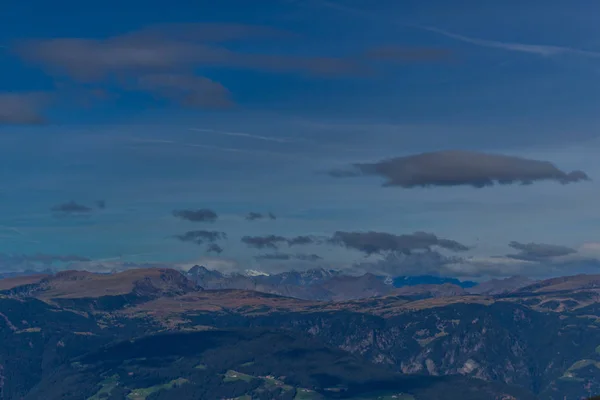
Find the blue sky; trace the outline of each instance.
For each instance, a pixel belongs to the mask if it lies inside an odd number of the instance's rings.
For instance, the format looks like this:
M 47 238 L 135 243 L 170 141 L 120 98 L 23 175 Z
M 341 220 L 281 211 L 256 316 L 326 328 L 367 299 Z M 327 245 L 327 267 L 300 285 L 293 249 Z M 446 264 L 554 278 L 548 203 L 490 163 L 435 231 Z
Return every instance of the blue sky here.
M 243 236 L 280 235 L 287 237 L 302 235 L 330 236 L 337 231 L 376 231 L 401 235 L 423 230 L 471 247 L 452 268 L 439 271 L 462 276 L 591 272 L 597 267 L 599 171 L 600 30 L 595 21 L 600 5 L 593 1 L 486 2 L 322 0 L 206 1 L 136 2 L 8 2 L 0 15 L 0 228 L 0 254 L 75 254 L 97 260 L 225 263 L 266 270 L 315 266 L 347 267 L 365 260 L 365 254 L 342 246 L 315 245 L 278 252 L 313 253 L 324 258 L 317 263 L 259 261 L 253 257 L 272 250 L 250 248 L 239 241 Z M 482 152 L 549 161 L 562 171 L 582 170 L 592 179 L 563 185 L 549 179 L 529 185 L 382 187 L 383 177 L 334 178 L 325 172 L 357 163 L 374 163 L 385 159 L 448 150 Z M 510 241 L 567 246 L 577 252 L 563 259 L 544 259 L 540 266 L 508 258 Z M 227 232 L 221 255 L 207 254 L 205 247 L 178 241 L 172 237 L 197 228 Z M 195 223 L 173 217 L 173 209 L 214 209 L 220 216 L 215 223 Z M 51 208 L 71 200 L 90 207 L 98 200 L 106 200 L 106 208 L 58 218 Z M 277 220 L 247 221 L 244 216 L 249 212 L 275 213 Z M 414 269 L 398 264 L 393 273 L 413 273 Z

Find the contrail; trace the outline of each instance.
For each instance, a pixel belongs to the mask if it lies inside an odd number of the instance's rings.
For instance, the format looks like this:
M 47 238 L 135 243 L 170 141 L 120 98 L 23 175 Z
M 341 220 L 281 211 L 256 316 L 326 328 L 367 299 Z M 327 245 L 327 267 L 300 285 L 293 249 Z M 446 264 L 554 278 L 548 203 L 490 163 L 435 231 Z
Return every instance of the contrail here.
M 542 56 L 552 56 L 564 54 L 572 54 L 587 57 L 596 58 L 600 58 L 600 52 L 583 50 L 575 48 L 549 45 L 540 45 L 517 43 L 506 42 L 487 40 L 465 36 L 434 27 L 420 26 L 415 27 L 442 35 L 450 38 L 479 46 L 502 49 L 511 51 L 535 54 Z
M 242 137 L 266 141 L 281 143 L 289 143 L 298 141 L 292 138 L 279 138 L 252 134 L 240 132 L 236 132 L 222 131 L 212 129 L 190 128 L 191 131 L 195 131 L 200 132 L 209 133 L 228 136 Z

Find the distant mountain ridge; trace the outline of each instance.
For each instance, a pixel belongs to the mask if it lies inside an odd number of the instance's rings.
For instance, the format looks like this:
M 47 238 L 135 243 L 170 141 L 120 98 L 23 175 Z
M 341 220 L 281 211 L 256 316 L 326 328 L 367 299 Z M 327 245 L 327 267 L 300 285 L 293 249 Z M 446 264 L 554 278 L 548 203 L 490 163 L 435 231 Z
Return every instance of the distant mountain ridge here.
M 503 279 L 493 279 L 479 284 L 468 289 L 468 293 L 490 295 L 497 295 L 507 293 L 524 288 L 537 282 L 527 277 L 518 276 L 514 276 Z
M 470 288 L 478 285 L 478 283 L 473 281 L 460 281 L 459 279 L 447 277 L 443 277 L 431 275 L 420 275 L 418 276 L 399 276 L 393 279 L 393 285 L 398 288 L 406 286 L 427 285 L 433 285 L 452 284 L 464 288 Z
M 536 281 L 526 277 L 515 276 L 503 279 L 493 279 L 479 283 L 467 280 L 463 281 L 455 278 L 431 275 L 401 276 L 394 277 L 374 275 L 369 273 L 361 275 L 351 275 L 339 270 L 317 268 L 300 271 L 295 270 L 272 274 L 257 270 L 249 270 L 227 274 L 198 265 L 196 265 L 183 274 L 201 287 L 210 290 L 233 289 L 250 290 L 309 300 L 332 301 L 340 301 L 392 294 L 395 288 L 450 285 L 464 289 L 469 293 L 483 295 L 496 295 L 508 293 L 532 285 L 536 285 Z M 42 271 L 29 271 L 0 273 L 0 291 L 13 279 L 20 278 L 23 283 L 34 281 L 41 276 L 61 275 L 61 271 L 46 270 Z M 435 297 L 442 294 L 448 296 L 465 294 L 457 290 L 435 290 Z M 119 273 L 119 270 L 89 273 L 98 275 L 113 275 Z M 560 282 L 562 278 L 553 278 L 553 282 Z M 145 268 L 132 268 L 129 270 L 137 270 Z M 155 266 L 144 269 L 157 269 Z M 414 293 L 412 289 L 405 293 Z
M 350 275 L 338 270 L 327 270 L 323 268 L 318 268 L 301 271 L 289 271 L 270 275 L 256 272 L 244 274 L 240 273 L 224 274 L 215 270 L 210 270 L 203 266 L 196 265 L 189 270 L 186 275 L 200 286 L 208 290 L 231 289 L 251 290 L 308 300 L 337 301 L 349 300 L 386 295 L 394 292 L 395 288 L 409 287 L 423 285 L 441 285 L 448 284 L 463 288 L 471 288 L 478 284 L 470 281 L 463 281 L 453 278 L 426 275 L 418 276 L 404 276 L 393 278 L 375 275 L 370 273 L 360 275 Z M 444 291 L 438 291 L 438 295 Z M 452 291 L 446 291 L 449 295 Z

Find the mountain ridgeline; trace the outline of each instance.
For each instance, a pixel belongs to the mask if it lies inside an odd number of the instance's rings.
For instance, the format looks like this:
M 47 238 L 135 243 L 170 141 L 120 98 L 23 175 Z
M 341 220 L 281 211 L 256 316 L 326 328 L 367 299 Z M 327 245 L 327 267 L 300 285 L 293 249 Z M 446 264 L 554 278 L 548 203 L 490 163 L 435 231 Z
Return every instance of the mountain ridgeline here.
M 458 290 L 476 287 L 477 283 L 469 281 L 461 281 L 457 279 L 427 275 L 419 276 L 402 276 L 393 278 L 373 275 L 369 273 L 362 275 L 348 275 L 336 270 L 312 269 L 305 271 L 291 271 L 270 275 L 253 272 L 248 274 L 236 273 L 226 275 L 214 270 L 210 270 L 203 266 L 196 265 L 187 272 L 187 276 L 203 288 L 211 290 L 220 289 L 230 289 L 251 290 L 309 300 L 336 301 L 357 299 L 392 294 L 396 289 L 406 287 L 423 287 L 443 285 L 451 285 Z
M 111 274 L 96 274 L 83 271 L 17 276 L 0 280 L 0 399 L 128 399 L 302 399 L 503 400 L 525 399 L 574 400 L 600 393 L 600 276 L 582 275 L 536 282 L 515 278 L 476 285 L 431 277 L 397 278 L 395 284 L 375 275 L 347 276 L 335 271 L 318 270 L 270 275 L 225 275 L 199 266 L 185 273 L 169 269 L 137 269 Z

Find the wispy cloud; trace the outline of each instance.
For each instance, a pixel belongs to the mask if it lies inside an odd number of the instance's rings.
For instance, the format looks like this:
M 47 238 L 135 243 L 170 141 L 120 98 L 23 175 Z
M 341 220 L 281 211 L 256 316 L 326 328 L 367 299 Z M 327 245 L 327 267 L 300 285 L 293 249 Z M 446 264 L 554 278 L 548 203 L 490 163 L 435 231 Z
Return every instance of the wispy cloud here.
M 424 26 L 419 26 L 419 28 L 445 36 L 460 41 L 483 47 L 495 48 L 510 51 L 534 54 L 547 57 L 568 54 L 594 58 L 600 58 L 600 52 L 584 50 L 570 47 L 547 45 L 526 44 L 522 43 L 507 42 L 488 40 L 466 36 L 434 27 Z
M 41 124 L 45 122 L 45 119 L 41 113 L 41 110 L 50 97 L 46 94 L 40 93 L 22 93 L 0 92 L 0 124 Z
M 242 137 L 247 138 L 259 140 L 266 141 L 281 143 L 288 143 L 298 141 L 292 138 L 282 137 L 281 138 L 266 136 L 252 134 L 241 132 L 237 132 L 223 131 L 211 129 L 194 128 L 190 128 L 191 131 L 209 133 L 226 136 Z
M 402 25 L 414 27 L 432 32 L 457 40 L 479 46 L 539 55 L 548 57 L 569 54 L 592 58 L 600 58 L 600 51 L 585 50 L 566 46 L 542 45 L 489 40 L 462 35 L 435 27 L 410 24 L 403 23 Z M 351 7 L 331 1 L 324 0 L 313 3 L 319 6 L 339 11 L 359 17 L 380 20 L 387 17 L 380 14 L 361 9 Z

